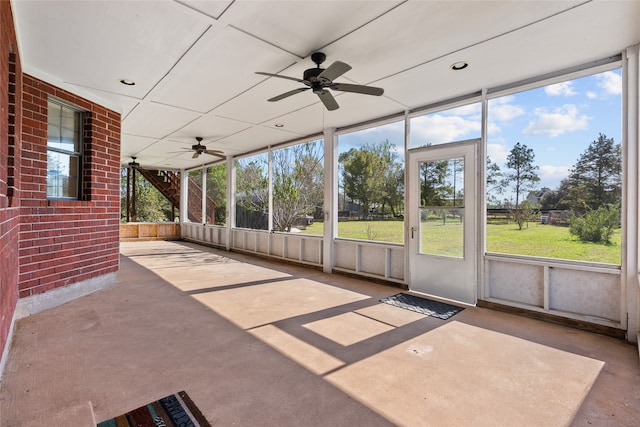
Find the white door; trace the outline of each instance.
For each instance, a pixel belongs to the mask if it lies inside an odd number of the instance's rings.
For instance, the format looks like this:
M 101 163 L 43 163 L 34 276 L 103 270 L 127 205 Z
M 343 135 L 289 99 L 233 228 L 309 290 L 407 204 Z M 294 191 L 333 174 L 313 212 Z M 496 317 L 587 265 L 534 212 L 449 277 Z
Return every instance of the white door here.
M 477 146 L 479 140 L 439 145 L 409 152 L 409 182 L 411 194 L 409 200 L 409 250 L 410 290 L 417 292 L 475 305 L 477 298 L 477 285 L 476 180 Z

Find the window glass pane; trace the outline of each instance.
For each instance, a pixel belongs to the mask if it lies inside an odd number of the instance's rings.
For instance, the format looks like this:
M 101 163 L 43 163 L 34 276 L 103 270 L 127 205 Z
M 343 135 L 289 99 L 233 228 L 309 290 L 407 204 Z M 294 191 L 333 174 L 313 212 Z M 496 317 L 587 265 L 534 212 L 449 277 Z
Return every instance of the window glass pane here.
M 203 223 L 202 206 L 202 169 L 188 171 L 188 175 L 187 214 L 187 220 L 196 223 Z
M 79 157 L 51 151 L 47 151 L 47 197 L 52 198 L 78 198 L 79 176 Z
M 322 235 L 323 231 L 324 172 L 323 168 L 324 154 L 323 140 L 317 140 L 276 150 L 272 154 L 273 182 L 273 206 L 272 211 L 274 231 L 289 232 Z
M 620 212 L 621 188 L 621 71 L 617 69 L 490 100 L 488 113 L 487 168 L 487 251 L 617 264 L 621 262 Z
M 206 184 L 207 202 L 207 223 L 211 224 L 224 225 L 226 222 L 226 203 L 227 181 L 227 165 L 224 163 L 217 165 L 211 166 L 207 168 L 207 180 Z
M 338 185 L 339 189 L 338 206 L 338 237 L 397 243 L 404 243 L 404 122 L 401 121 L 338 136 L 339 161 L 338 166 Z
M 53 148 L 59 150 L 63 150 L 71 154 L 74 153 L 79 154 L 81 141 L 81 113 L 70 108 L 48 101 L 48 148 Z
M 410 119 L 410 137 L 409 148 L 415 148 L 472 139 L 481 137 L 481 103 L 475 103 L 470 105 L 455 108 L 447 110 L 415 117 Z
M 55 125 L 59 127 L 60 125 L 62 114 L 62 105 L 58 104 L 48 101 L 48 123 L 51 127 L 51 125 Z
M 236 201 L 236 227 L 267 230 L 268 229 L 269 201 L 268 176 L 268 155 L 265 153 L 264 153 L 236 160 L 236 189 L 235 193 Z

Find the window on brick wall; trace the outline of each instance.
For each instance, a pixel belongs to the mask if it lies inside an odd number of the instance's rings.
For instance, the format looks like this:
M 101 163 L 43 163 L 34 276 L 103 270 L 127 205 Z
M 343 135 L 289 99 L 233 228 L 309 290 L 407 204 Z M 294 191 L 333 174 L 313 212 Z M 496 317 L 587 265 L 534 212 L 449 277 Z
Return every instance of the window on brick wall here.
M 54 199 L 80 199 L 82 163 L 82 112 L 64 104 L 49 99 L 48 106 L 47 168 L 47 198 Z

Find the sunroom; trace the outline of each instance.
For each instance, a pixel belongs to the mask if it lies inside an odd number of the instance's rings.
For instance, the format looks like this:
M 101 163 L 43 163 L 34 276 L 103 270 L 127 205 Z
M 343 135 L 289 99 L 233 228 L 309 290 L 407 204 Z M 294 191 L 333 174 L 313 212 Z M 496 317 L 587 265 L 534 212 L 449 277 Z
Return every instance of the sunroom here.
M 345 36 L 321 43 L 296 59 L 286 53 L 304 51 L 305 40 L 286 40 L 277 25 L 243 28 L 247 16 L 236 22 L 234 6 L 214 22 L 219 25 L 230 20 L 224 30 L 210 27 L 148 94 L 123 112 L 122 160 L 123 168 L 180 179 L 181 204 L 188 212 L 166 217 L 180 222 L 184 239 L 390 283 L 416 292 L 469 304 L 517 311 L 637 340 L 637 231 L 635 181 L 637 167 L 634 151 L 637 87 L 635 32 L 602 35 L 587 30 L 593 17 L 620 22 L 636 4 L 585 4 L 479 3 L 467 22 L 458 12 L 469 4 L 411 3 L 399 5 L 382 2 L 365 9 L 378 17 L 355 31 L 359 24 L 327 18 L 332 24 L 343 23 Z M 307 68 L 336 66 L 343 59 L 354 69 L 339 71 L 341 80 L 385 89 L 382 97 L 334 91 L 337 109 L 307 91 L 299 78 Z M 444 23 L 418 24 L 445 13 L 470 30 L 440 40 Z M 283 5 L 271 4 L 250 12 L 282 19 Z M 600 214 L 595 238 L 577 229 Z M 230 51 L 222 49 L 223 37 L 241 37 Z M 313 63 L 317 46 L 323 46 L 325 63 Z M 374 48 L 367 52 L 358 41 L 370 35 Z M 238 50 L 255 61 L 236 65 Z M 407 27 L 405 31 L 392 37 L 383 28 Z M 245 88 L 232 97 L 226 93 L 234 83 Z M 559 36 L 569 25 L 578 37 Z M 115 92 L 135 90 L 113 82 Z M 197 12 L 216 16 L 211 9 L 193 7 Z M 226 82 L 222 91 L 209 80 Z M 211 151 L 199 155 L 195 143 Z M 614 38 L 625 39 L 612 50 Z M 317 24 L 319 35 L 331 39 Z M 282 55 L 277 66 L 268 63 Z M 362 9 L 355 3 L 343 8 Z M 275 56 L 265 53 L 276 46 Z
M 343 280 L 364 292 L 361 283 L 382 285 L 384 289 L 500 315 L 472 326 L 496 324 L 514 314 L 540 320 L 636 344 L 640 335 L 640 132 L 640 1 L 533 2 L 363 1 L 282 1 L 26 2 L 13 0 L 2 6 L 2 77 L 7 108 L 2 121 L 0 161 L 2 279 L 1 372 L 19 363 L 8 354 L 23 322 L 39 322 L 36 314 L 122 282 L 136 270 L 153 300 L 152 274 L 162 278 L 160 257 L 183 268 L 193 252 L 214 263 L 240 259 L 249 267 L 276 269 L 254 283 L 279 283 L 280 268 L 321 274 L 326 283 Z M 312 340 L 321 349 L 362 362 L 377 352 L 350 343 L 337 345 L 317 336 L 351 328 L 352 315 L 325 310 L 332 320 L 326 325 L 309 313 L 297 313 L 287 333 Z M 255 322 L 239 327 L 284 353 L 270 335 L 278 324 Z M 573 399 L 563 421 L 587 421 L 591 405 L 573 418 L 588 390 Z M 387 422 L 406 423 L 398 408 L 378 410 L 374 399 L 364 403 Z M 217 274 L 201 262 L 183 276 L 193 282 Z M 202 288 L 176 288 L 196 299 L 208 289 L 203 280 Z M 202 305 L 235 324 L 217 302 Z M 353 398 L 363 386 L 356 381 L 340 389 Z M 433 327 L 439 338 L 457 334 L 455 327 Z M 336 366 L 316 374 L 322 379 L 341 374 Z M 272 296 L 241 294 L 251 304 Z M 144 196 L 151 190 L 164 196 L 157 204 Z M 388 351 L 393 345 L 370 338 L 370 342 Z M 176 245 L 141 240 L 180 239 Z M 230 336 L 247 338 L 225 324 Z M 370 309 L 350 300 L 354 311 Z M 427 349 L 413 346 L 412 351 L 422 357 Z M 377 287 L 367 296 L 376 299 L 382 294 Z M 595 379 L 601 367 L 588 365 Z M 300 298 L 316 288 L 300 288 Z M 107 414 L 93 402 L 91 411 Z M 229 291 L 244 285 L 228 282 Z M 147 270 L 133 269 L 131 259 Z

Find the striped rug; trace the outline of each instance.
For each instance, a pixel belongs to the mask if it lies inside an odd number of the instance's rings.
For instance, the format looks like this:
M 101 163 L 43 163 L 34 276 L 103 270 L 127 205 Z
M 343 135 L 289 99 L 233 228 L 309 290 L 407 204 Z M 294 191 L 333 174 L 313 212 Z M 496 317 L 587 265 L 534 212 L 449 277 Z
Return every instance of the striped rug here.
M 210 423 L 206 420 L 200 411 L 189 397 L 185 391 L 181 391 L 153 402 L 114 418 L 99 423 L 96 427 L 211 427 Z

